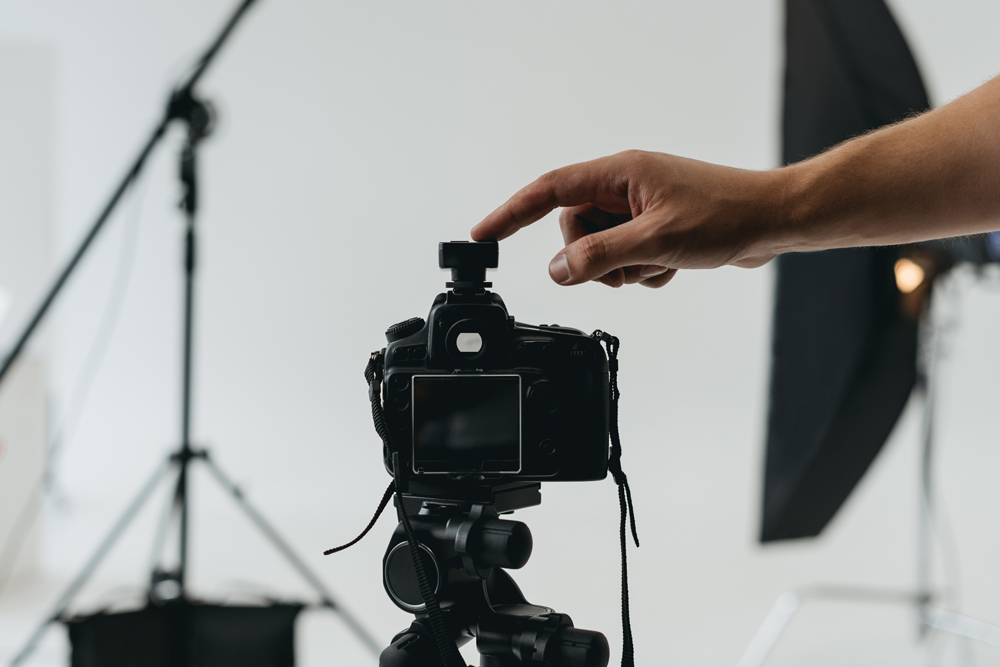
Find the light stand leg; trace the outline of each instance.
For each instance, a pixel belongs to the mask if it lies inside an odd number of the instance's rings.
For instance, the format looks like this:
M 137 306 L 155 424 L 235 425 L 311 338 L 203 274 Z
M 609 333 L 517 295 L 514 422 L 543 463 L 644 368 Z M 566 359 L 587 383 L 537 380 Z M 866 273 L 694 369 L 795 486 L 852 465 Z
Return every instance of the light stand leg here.
M 901 590 L 839 585 L 817 585 L 785 592 L 781 594 L 758 629 L 738 663 L 738 667 L 759 667 L 777 643 L 794 615 L 805 601 L 819 600 L 898 605 L 921 607 L 929 603 L 929 595 Z
M 759 667 L 764 661 L 778 641 L 800 605 L 799 595 L 793 591 L 787 591 L 780 595 L 760 626 L 738 662 L 736 667 Z
M 949 633 L 958 636 L 982 642 L 987 644 L 1000 651 L 1000 627 L 965 615 L 934 607 L 928 607 L 924 619 L 928 627 Z
M 932 466 L 934 439 L 934 375 L 938 341 L 934 325 L 933 304 L 927 304 L 920 321 L 920 355 L 918 365 L 918 385 L 923 391 L 923 410 L 921 422 L 922 440 L 917 518 L 916 591 L 926 598 L 917 608 L 918 637 L 925 638 L 931 627 L 927 620 L 931 602 L 933 581 L 933 562 Z
M 51 624 L 60 618 L 75 596 L 86 583 L 142 507 L 171 467 L 172 460 L 168 457 L 155 471 L 114 525 L 76 577 L 65 590 L 50 613 L 38 627 L 21 650 L 10 663 L 10 667 L 16 667 L 24 662 L 34 650 Z
M 319 578 L 308 567 L 271 525 L 246 499 L 239 487 L 228 478 L 215 463 L 211 457 L 206 454 L 203 459 L 208 469 L 223 488 L 227 491 L 255 525 L 321 598 L 325 606 L 339 613 L 349 628 L 376 657 L 381 653 L 382 648 L 354 616 L 349 613 L 341 604 L 335 601 L 332 594 Z
M 155 572 L 159 567 L 171 522 L 173 514 L 172 502 L 167 502 L 162 512 L 154 535 L 153 546 L 151 552 L 150 563 L 148 568 L 150 572 Z

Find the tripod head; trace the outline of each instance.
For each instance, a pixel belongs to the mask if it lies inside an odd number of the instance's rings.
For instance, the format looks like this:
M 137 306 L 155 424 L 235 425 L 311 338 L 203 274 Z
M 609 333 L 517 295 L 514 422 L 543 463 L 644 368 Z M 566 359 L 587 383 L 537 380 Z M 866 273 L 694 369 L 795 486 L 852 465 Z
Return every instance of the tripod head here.
M 543 606 L 529 604 L 506 570 L 523 568 L 530 556 L 533 542 L 528 527 L 522 522 L 499 518 L 502 511 L 539 504 L 539 484 L 510 484 L 490 489 L 493 496 L 483 502 L 414 495 L 412 486 L 397 504 L 397 513 L 408 516 L 426 580 L 438 601 L 450 639 L 459 647 L 475 637 L 482 667 L 511 667 L 515 665 L 543 663 L 552 667 L 606 667 L 610 654 L 606 638 L 601 633 L 574 628 L 571 617 Z M 394 532 L 383 560 L 383 584 L 388 595 L 399 608 L 416 615 L 416 620 L 381 653 L 380 667 L 440 667 L 442 662 L 402 522 Z

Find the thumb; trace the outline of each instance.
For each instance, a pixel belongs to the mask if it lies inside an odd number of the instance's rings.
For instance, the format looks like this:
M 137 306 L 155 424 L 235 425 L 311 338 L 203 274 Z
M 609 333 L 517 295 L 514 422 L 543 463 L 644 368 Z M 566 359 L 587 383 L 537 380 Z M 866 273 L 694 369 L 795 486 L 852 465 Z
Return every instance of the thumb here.
M 575 285 L 596 279 L 615 269 L 650 261 L 648 244 L 644 243 L 639 233 L 641 217 L 614 227 L 583 236 L 565 247 L 549 264 L 549 274 L 554 281 L 562 285 Z

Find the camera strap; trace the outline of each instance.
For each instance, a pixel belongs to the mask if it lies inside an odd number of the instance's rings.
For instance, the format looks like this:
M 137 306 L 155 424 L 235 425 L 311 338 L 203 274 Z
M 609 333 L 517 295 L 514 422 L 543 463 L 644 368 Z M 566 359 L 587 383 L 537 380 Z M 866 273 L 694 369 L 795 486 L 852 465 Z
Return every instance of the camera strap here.
M 634 667 L 634 648 L 631 629 L 629 605 L 627 563 L 627 545 L 626 524 L 628 518 L 634 543 L 639 546 L 632 498 L 626 475 L 622 469 L 621 462 L 622 450 L 618 425 L 618 407 L 620 396 L 617 379 L 619 339 L 601 330 L 597 330 L 591 335 L 607 346 L 609 369 L 609 426 L 611 445 L 608 467 L 618 488 L 620 511 L 620 534 L 622 577 L 622 608 L 623 642 L 622 667 Z
M 361 534 L 348 543 L 325 551 L 323 555 L 329 555 L 343 550 L 359 542 L 373 527 L 393 496 L 397 498 L 398 514 L 405 532 L 419 587 L 436 645 L 444 667 L 467 667 L 448 631 L 440 606 L 426 573 L 419 550 L 419 544 L 415 537 L 402 500 L 402 494 L 405 488 L 405 473 L 398 459 L 398 453 L 392 457 L 393 481 L 387 488 L 373 517 Z M 389 444 L 389 432 L 385 423 L 380 388 L 383 377 L 384 360 L 381 350 L 371 353 L 364 375 L 368 384 L 374 426 L 383 443 L 386 452 L 390 451 Z
M 388 451 L 388 430 L 385 424 L 379 389 L 382 378 L 383 362 L 381 350 L 371 354 L 364 373 L 365 379 L 369 387 L 369 396 L 371 403 L 373 421 L 375 429 L 382 440 L 386 451 Z M 375 524 L 395 492 L 395 481 L 390 483 L 384 494 L 376 511 L 366 528 L 353 540 L 340 546 L 324 551 L 324 555 L 330 555 L 349 548 L 365 537 Z

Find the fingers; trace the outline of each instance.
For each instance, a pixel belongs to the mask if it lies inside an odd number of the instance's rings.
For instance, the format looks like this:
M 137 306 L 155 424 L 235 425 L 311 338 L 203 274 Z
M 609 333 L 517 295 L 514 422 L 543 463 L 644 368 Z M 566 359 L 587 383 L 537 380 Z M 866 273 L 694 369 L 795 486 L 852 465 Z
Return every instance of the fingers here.
M 563 208 L 560 213 L 559 222 L 565 245 L 569 244 L 588 234 L 593 233 L 619 225 L 631 219 L 631 215 L 614 215 L 603 210 L 590 203 L 583 205 Z
M 743 268 L 758 268 L 767 263 L 775 257 L 774 253 L 773 254 L 757 255 L 745 258 L 735 262 L 734 265 Z
M 546 174 L 522 189 L 472 229 L 471 236 L 476 241 L 491 239 L 501 240 L 544 217 L 557 207 L 562 207 L 560 226 L 566 247 L 550 262 L 549 273 L 554 281 L 563 285 L 574 285 L 593 280 L 614 287 L 637 283 L 657 288 L 669 282 L 677 271 L 657 263 L 653 246 L 644 239 L 646 231 L 640 216 L 633 221 L 633 210 L 629 200 L 629 174 L 636 170 L 627 168 L 637 159 L 638 152 L 631 151 L 600 159 L 568 166 Z M 642 206 L 636 208 L 636 216 L 642 210 Z
M 566 246 L 550 263 L 549 272 L 552 279 L 561 285 L 574 285 L 596 279 L 613 286 L 619 286 L 627 280 L 623 267 L 650 263 L 653 258 L 648 256 L 650 245 L 645 242 L 641 217 L 628 223 L 582 236 Z
M 594 280 L 614 288 L 620 287 L 626 284 L 633 284 L 637 283 L 652 288 L 658 288 L 668 284 L 678 270 L 650 265 L 644 266 L 633 266 L 616 269 Z M 647 273 L 649 277 L 643 277 L 642 273 Z
M 559 220 L 564 242 L 568 245 L 589 234 L 595 233 L 624 223 L 631 219 L 631 215 L 613 215 L 602 210 L 592 204 L 585 204 L 580 206 L 568 207 L 562 209 Z M 628 283 L 637 282 L 638 279 L 632 279 L 628 266 L 624 269 L 615 269 L 603 276 L 593 279 L 599 282 L 616 288 Z
M 668 283 L 674 276 L 677 272 L 677 269 L 668 269 L 663 273 L 651 278 L 640 281 L 640 284 L 652 288 L 657 288 L 662 287 Z
M 628 185 L 621 166 L 622 160 L 612 156 L 568 166 L 548 173 L 519 191 L 472 229 L 471 236 L 476 241 L 491 239 L 501 240 L 542 218 L 557 207 L 568 207 L 591 203 L 612 214 L 630 212 L 627 195 Z
M 630 284 L 639 283 L 645 280 L 659 276 L 669 270 L 668 267 L 650 264 L 640 265 L 625 267 L 625 283 Z
M 610 287 L 617 288 L 621 287 L 626 283 L 625 276 L 625 272 L 623 269 L 619 268 L 595 279 L 597 281 Z

